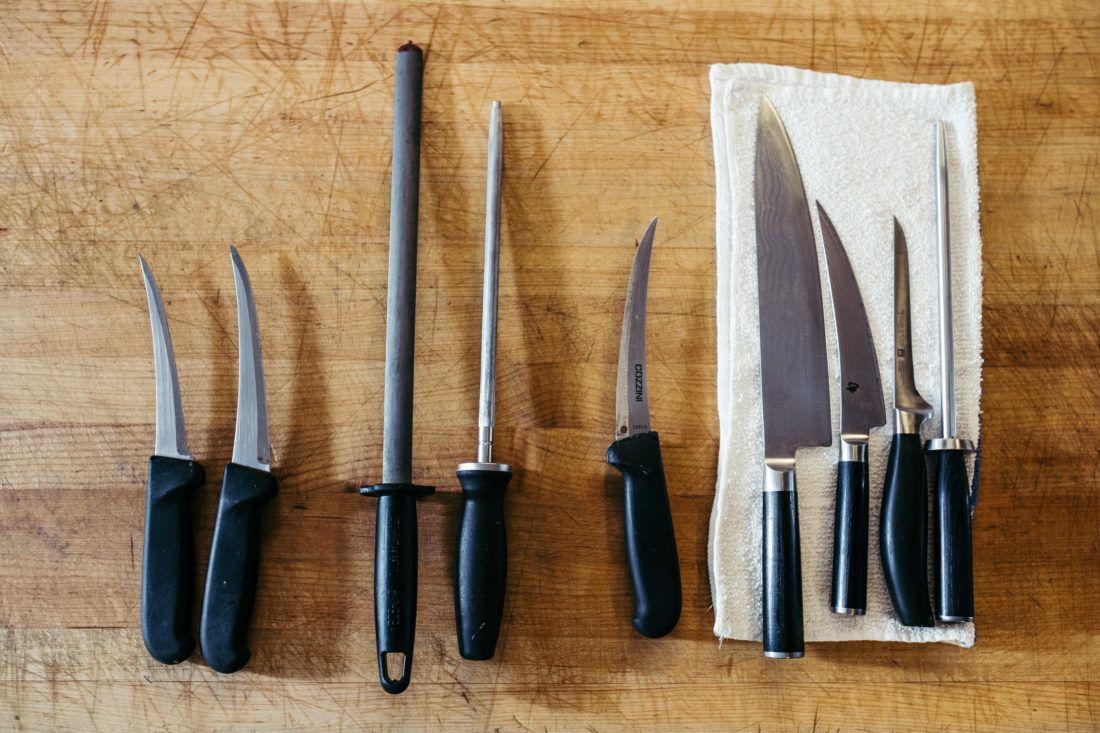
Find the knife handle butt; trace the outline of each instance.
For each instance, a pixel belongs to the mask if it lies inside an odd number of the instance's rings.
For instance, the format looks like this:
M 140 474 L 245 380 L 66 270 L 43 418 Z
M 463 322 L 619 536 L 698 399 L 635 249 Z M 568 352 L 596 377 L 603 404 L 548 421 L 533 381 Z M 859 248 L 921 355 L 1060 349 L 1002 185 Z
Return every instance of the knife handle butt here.
M 765 656 L 771 658 L 801 658 L 804 653 L 803 616 L 801 576 L 800 543 L 794 470 L 775 472 L 769 467 L 764 471 L 782 474 L 777 480 L 790 487 L 783 490 L 766 490 L 763 495 L 763 647 Z
M 831 608 L 834 613 L 849 615 L 863 615 L 866 611 L 869 506 L 868 487 L 868 467 L 866 461 L 840 461 L 838 465 L 837 487 L 834 517 L 833 573 L 831 600 Z
M 659 638 L 671 632 L 679 621 L 682 605 L 682 592 L 677 548 L 658 435 L 654 432 L 646 432 L 612 442 L 607 451 L 607 462 L 623 474 L 625 534 L 628 562 L 636 603 L 632 624 L 639 633 L 649 638 Z
M 458 470 L 457 475 L 463 494 L 463 506 L 458 536 L 455 572 L 454 598 L 458 647 L 462 657 L 471 660 L 485 660 L 493 658 L 502 621 L 507 573 L 507 544 L 504 511 L 504 494 L 512 475 L 509 470 Z
M 431 487 L 397 483 L 383 484 L 361 489 L 363 495 L 377 497 L 375 560 L 375 623 L 380 682 L 383 691 L 397 695 L 407 689 L 411 678 L 415 632 L 418 573 L 418 543 L 416 499 L 433 492 Z M 390 667 L 399 667 L 399 674 Z
M 195 643 L 191 625 L 194 577 L 194 548 L 191 501 L 195 489 L 203 484 L 205 476 L 202 466 L 190 460 L 160 456 L 151 456 L 149 463 L 142 571 L 141 615 L 143 640 L 150 655 L 163 664 L 177 664 L 187 659 L 194 650 Z
M 919 434 L 913 433 L 898 433 L 893 436 L 886 469 L 881 511 L 880 546 L 884 575 L 895 612 L 901 624 L 912 627 L 933 627 L 927 568 L 928 494 L 924 455 Z
M 203 656 L 212 669 L 225 674 L 236 672 L 247 664 L 251 654 L 248 644 L 248 634 L 254 607 L 258 582 L 261 538 L 260 516 L 263 505 L 277 494 L 277 482 L 270 473 L 230 462 L 225 470 L 210 553 L 200 624 L 200 639 Z
M 936 478 L 933 502 L 933 515 L 935 542 L 935 609 L 937 621 L 945 622 L 959 622 L 972 621 L 974 617 L 974 602 L 972 552 L 972 534 L 965 452 L 961 450 L 941 450 L 933 452 L 936 462 Z

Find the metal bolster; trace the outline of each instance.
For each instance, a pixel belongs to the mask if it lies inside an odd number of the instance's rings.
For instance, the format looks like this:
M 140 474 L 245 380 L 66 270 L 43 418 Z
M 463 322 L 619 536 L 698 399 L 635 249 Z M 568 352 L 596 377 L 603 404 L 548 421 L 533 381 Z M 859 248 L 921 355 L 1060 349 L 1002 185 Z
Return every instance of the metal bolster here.
M 903 410 L 896 408 L 894 410 L 894 432 L 897 434 L 919 434 L 921 425 L 929 417 L 928 413 Z
M 840 462 L 867 463 L 867 436 L 851 437 L 847 439 L 842 435 L 840 442 Z
M 966 453 L 972 453 L 976 451 L 973 442 L 968 440 L 955 437 L 956 438 L 938 438 L 927 441 L 925 445 L 925 450 L 930 452 L 943 451 L 960 451 Z
M 794 460 L 787 461 L 770 461 L 765 465 L 764 486 L 764 492 L 794 492 L 796 488 L 794 465 Z
M 458 464 L 456 472 L 475 471 L 490 471 L 506 473 L 512 473 L 512 469 L 510 465 L 501 463 L 489 462 L 467 462 Z

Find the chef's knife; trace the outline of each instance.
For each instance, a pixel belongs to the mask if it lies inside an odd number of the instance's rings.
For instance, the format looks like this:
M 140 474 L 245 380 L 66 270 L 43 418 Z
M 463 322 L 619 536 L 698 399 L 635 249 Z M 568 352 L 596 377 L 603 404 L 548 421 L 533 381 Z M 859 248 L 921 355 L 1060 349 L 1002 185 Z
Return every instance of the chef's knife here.
M 463 507 L 458 536 L 455 576 L 455 609 L 459 651 L 463 658 L 475 660 L 489 660 L 494 654 L 502 619 L 507 570 L 507 547 L 503 502 L 505 490 L 512 476 L 512 467 L 492 460 L 495 396 L 495 368 L 500 229 L 503 127 L 500 102 L 494 101 L 491 109 L 488 150 L 483 288 L 480 383 L 477 461 L 462 463 L 457 468 L 457 476 L 463 492 Z
M 834 613 L 849 615 L 862 615 L 866 612 L 869 500 L 867 447 L 871 428 L 885 425 L 886 417 L 876 351 L 857 280 L 840 237 L 822 205 L 818 201 L 817 210 L 824 244 L 838 344 L 841 421 L 840 449 L 834 522 L 833 570 L 831 606 Z
M 607 450 L 607 462 L 621 472 L 624 478 L 624 507 L 626 547 L 636 606 L 632 622 L 635 629 L 646 637 L 657 638 L 670 633 L 680 619 L 682 595 L 678 556 L 658 434 L 650 428 L 645 350 L 646 304 L 650 261 L 657 220 L 653 218 L 637 247 L 628 286 L 622 325 L 616 387 L 616 436 Z
M 150 656 L 164 664 L 176 664 L 189 658 L 195 646 L 191 625 L 194 572 L 194 549 L 191 507 L 192 495 L 205 479 L 202 466 L 194 461 L 188 449 L 174 353 L 161 294 L 146 261 L 139 256 L 148 301 L 153 341 L 156 393 L 156 434 L 154 454 L 149 461 L 146 515 L 143 556 L 141 605 L 143 639 Z
M 968 482 L 965 455 L 974 451 L 973 442 L 958 437 L 955 394 L 950 248 L 950 222 L 948 194 L 948 164 L 944 124 L 936 122 L 935 172 L 938 254 L 940 371 L 941 393 L 941 437 L 928 441 L 925 448 L 935 456 L 935 487 L 933 497 L 933 524 L 935 540 L 935 558 L 934 563 L 936 618 L 943 623 L 973 621 L 974 611 L 971 521 Z
M 248 633 L 254 607 L 258 582 L 261 538 L 260 527 L 261 508 L 277 494 L 277 483 L 271 472 L 271 453 L 257 314 L 249 276 L 235 247 L 230 247 L 236 291 L 239 350 L 239 375 L 236 424 L 232 459 L 225 469 L 209 559 L 200 625 L 200 640 L 204 658 L 213 669 L 222 673 L 232 673 L 242 668 L 249 660 Z
M 908 251 L 904 232 L 896 217 L 894 223 L 894 432 L 887 464 L 881 510 L 880 547 L 885 579 L 897 617 L 906 626 L 929 627 L 934 625 L 929 597 L 927 569 L 928 494 L 924 457 L 921 446 L 920 429 L 933 410 L 917 391 L 914 377 L 911 334 Z
M 421 107 L 422 95 L 423 52 L 411 41 L 397 49 L 396 67 L 387 303 L 382 473 L 382 483 L 360 489 L 363 495 L 377 497 L 375 564 L 375 625 L 380 684 L 387 693 L 398 694 L 407 689 L 411 677 L 415 627 L 418 568 L 416 498 L 432 493 L 433 488 L 412 484 L 413 369 Z
M 754 191 L 757 252 L 759 320 L 765 470 L 763 496 L 763 644 L 765 657 L 800 658 L 804 652 L 799 535 L 794 454 L 799 447 L 831 445 L 831 430 L 827 365 L 821 292 L 815 240 L 807 199 L 792 146 L 776 110 L 765 96 L 761 101 L 756 144 Z

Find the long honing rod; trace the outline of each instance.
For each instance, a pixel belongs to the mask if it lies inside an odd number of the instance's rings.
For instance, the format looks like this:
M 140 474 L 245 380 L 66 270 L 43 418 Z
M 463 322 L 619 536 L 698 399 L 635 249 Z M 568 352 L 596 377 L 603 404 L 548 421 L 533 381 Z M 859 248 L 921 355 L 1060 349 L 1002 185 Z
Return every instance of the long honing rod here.
M 415 499 L 431 493 L 433 488 L 412 484 L 413 368 L 421 107 L 422 95 L 423 51 L 411 41 L 397 49 L 387 302 L 382 483 L 361 489 L 361 494 L 378 497 L 375 557 L 375 614 L 378 661 L 381 687 L 392 695 L 405 691 L 411 678 L 415 630 L 418 554 Z

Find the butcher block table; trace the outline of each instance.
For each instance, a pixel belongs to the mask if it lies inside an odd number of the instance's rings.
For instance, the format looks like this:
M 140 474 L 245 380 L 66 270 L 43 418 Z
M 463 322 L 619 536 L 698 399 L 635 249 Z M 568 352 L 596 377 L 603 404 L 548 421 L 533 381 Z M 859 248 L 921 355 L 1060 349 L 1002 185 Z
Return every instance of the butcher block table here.
M 11 0 L 0 16 L 0 729 L 34 730 L 804 730 L 1082 731 L 1100 729 L 1100 367 L 1100 3 L 838 3 L 444 3 Z M 978 641 L 974 649 L 882 643 L 811 644 L 802 662 L 765 661 L 758 644 L 715 639 L 705 552 L 716 475 L 715 210 L 707 65 L 721 61 L 774 62 L 863 77 L 934 83 L 973 80 L 977 92 L 985 286 L 984 454 L 975 535 Z M 230 677 L 213 672 L 200 657 L 165 667 L 146 654 L 138 623 L 147 462 L 153 448 L 154 386 L 148 315 L 137 254 L 147 257 L 163 291 L 176 352 L 190 446 L 210 477 L 195 503 L 200 592 L 222 471 L 233 446 L 237 347 L 230 242 L 248 263 L 258 305 L 278 494 L 264 514 L 262 569 L 249 666 Z M 394 49 L 409 38 L 426 48 L 416 340 L 414 480 L 440 489 L 420 505 L 420 592 L 414 679 L 405 695 L 387 696 L 377 684 L 373 610 L 374 503 L 356 490 L 380 477 Z M 452 596 L 454 549 L 461 504 L 454 467 L 475 457 L 486 131 L 491 99 L 503 101 L 506 141 L 495 457 L 518 467 L 507 496 L 510 563 L 504 626 L 494 660 L 470 663 L 457 654 Z M 614 382 L 623 299 L 635 240 L 653 215 L 660 216 L 648 301 L 653 424 L 661 431 L 684 582 L 683 620 L 669 638 L 644 640 L 629 625 L 634 604 L 625 563 L 621 479 L 602 459 L 614 429 Z

